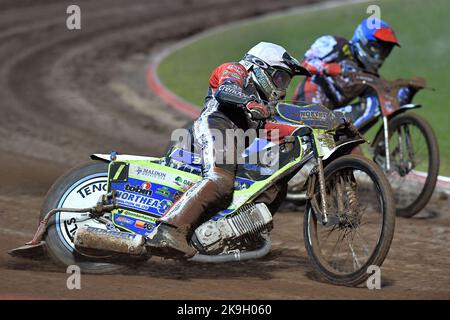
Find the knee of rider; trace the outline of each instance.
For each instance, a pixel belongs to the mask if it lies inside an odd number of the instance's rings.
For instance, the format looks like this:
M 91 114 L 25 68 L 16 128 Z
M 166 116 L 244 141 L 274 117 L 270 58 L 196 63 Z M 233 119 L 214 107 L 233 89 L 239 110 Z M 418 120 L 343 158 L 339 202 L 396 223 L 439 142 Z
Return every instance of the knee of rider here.
M 235 178 L 234 174 L 225 170 L 218 168 L 214 168 L 209 171 L 205 178 L 209 180 L 213 183 L 211 187 L 213 188 L 215 193 L 220 197 L 224 198 L 231 197 L 234 189 L 234 182 Z

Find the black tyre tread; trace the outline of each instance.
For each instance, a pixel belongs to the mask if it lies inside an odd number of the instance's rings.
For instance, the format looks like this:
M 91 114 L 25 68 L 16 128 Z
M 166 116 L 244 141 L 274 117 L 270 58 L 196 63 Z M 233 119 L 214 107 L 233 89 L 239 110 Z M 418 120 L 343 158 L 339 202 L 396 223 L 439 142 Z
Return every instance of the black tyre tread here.
M 69 265 L 78 265 L 83 273 L 100 274 L 111 273 L 115 273 L 126 269 L 126 266 L 117 264 L 105 263 L 100 263 L 84 261 L 81 262 L 76 260 L 72 254 L 66 250 L 61 249 L 54 241 L 61 241 L 50 229 L 55 226 L 55 219 L 54 217 L 49 220 L 49 227 L 45 235 L 46 246 L 47 252 L 52 261 L 59 266 L 66 267 Z M 45 214 L 56 207 L 62 195 L 73 182 L 91 174 L 103 172 L 107 172 L 108 168 L 108 164 L 103 162 L 87 162 L 89 163 L 84 163 L 72 169 L 56 180 L 45 196 L 43 204 L 41 208 L 40 217 L 40 221 L 45 215 Z
M 406 123 L 414 123 L 424 134 L 431 156 L 429 163 L 428 175 L 423 189 L 415 201 L 405 208 L 396 208 L 396 215 L 402 217 L 412 217 L 422 210 L 428 203 L 434 191 L 439 173 L 440 159 L 440 155 L 438 143 L 433 129 L 426 119 L 416 113 L 408 112 L 396 116 L 391 120 L 389 122 L 389 135 L 391 135 L 399 125 Z M 374 144 L 374 145 L 378 145 L 378 143 L 384 139 L 384 134 L 380 134 Z
M 380 267 L 384 261 L 389 251 L 394 234 L 395 224 L 395 206 L 392 191 L 389 182 L 380 167 L 372 161 L 360 155 L 345 155 L 335 160 L 325 167 L 325 179 L 338 168 L 347 166 L 353 163 L 359 164 L 368 168 L 368 171 L 372 173 L 377 179 L 382 193 L 385 216 L 383 222 L 384 224 L 382 230 L 381 238 L 372 256 L 363 267 L 355 274 L 345 276 L 333 274 L 324 268 L 313 252 L 313 248 L 309 247 L 308 232 L 308 215 L 312 212 L 308 203 L 305 212 L 305 217 L 303 225 L 304 239 L 306 249 L 315 270 L 329 282 L 336 285 L 352 286 L 356 286 L 367 280 L 370 275 L 365 272 L 369 265 L 376 265 Z

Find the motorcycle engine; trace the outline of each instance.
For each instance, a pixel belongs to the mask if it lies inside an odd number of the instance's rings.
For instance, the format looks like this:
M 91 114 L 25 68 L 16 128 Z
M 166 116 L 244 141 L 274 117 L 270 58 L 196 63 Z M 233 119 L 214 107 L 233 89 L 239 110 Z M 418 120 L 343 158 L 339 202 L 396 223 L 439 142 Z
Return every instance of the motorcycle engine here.
M 235 213 L 230 216 L 224 218 L 217 221 L 209 220 L 198 227 L 194 232 L 193 241 L 197 249 L 211 254 L 226 249 L 231 249 L 236 245 L 245 241 L 249 242 L 258 237 L 263 232 L 269 231 L 273 228 L 272 217 L 271 213 L 265 204 L 261 203 L 256 204 L 252 203 L 243 206 Z

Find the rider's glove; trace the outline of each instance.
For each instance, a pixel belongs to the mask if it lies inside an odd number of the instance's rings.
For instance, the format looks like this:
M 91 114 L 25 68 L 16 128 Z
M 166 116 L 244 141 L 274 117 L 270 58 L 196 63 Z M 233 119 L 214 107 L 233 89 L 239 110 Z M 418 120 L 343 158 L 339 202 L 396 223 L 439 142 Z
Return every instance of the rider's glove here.
M 246 104 L 246 107 L 249 111 L 253 120 L 263 120 L 271 117 L 271 112 L 269 107 L 263 104 L 256 101 L 250 101 L 250 102 Z
M 276 108 L 278 104 L 279 101 L 275 100 L 268 102 L 267 106 L 270 112 L 271 116 L 276 116 L 278 113 L 277 108 Z
M 357 67 L 354 63 L 345 61 L 340 65 L 341 69 L 341 73 L 340 73 L 343 77 L 347 77 L 351 75 L 353 73 L 358 71 L 357 68 Z
M 342 74 L 342 71 L 341 66 L 337 63 L 329 63 L 323 66 L 323 72 L 325 75 L 334 76 Z

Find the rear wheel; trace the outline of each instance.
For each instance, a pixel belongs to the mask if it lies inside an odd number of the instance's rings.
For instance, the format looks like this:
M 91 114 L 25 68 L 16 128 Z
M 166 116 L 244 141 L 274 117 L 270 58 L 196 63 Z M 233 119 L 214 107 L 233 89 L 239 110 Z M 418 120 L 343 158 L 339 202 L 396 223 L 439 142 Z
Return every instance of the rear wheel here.
M 51 259 L 56 263 L 63 266 L 76 265 L 85 273 L 107 273 L 116 272 L 124 268 L 122 265 L 109 263 L 97 262 L 94 260 L 105 259 L 109 257 L 105 256 L 87 256 L 77 251 L 74 246 L 73 239 L 76 232 L 81 226 L 86 225 L 94 226 L 98 228 L 106 228 L 104 225 L 89 217 L 88 213 L 77 213 L 61 212 L 53 216 L 50 220 L 45 238 L 47 250 Z M 55 208 L 63 207 L 70 208 L 86 208 L 94 206 L 102 194 L 106 193 L 108 167 L 108 163 L 89 163 L 77 167 L 68 172 L 56 181 L 46 195 L 41 211 L 40 220 L 44 217 L 46 213 Z
M 437 140 L 433 130 L 428 122 L 423 118 L 416 114 L 408 112 L 394 117 L 389 122 L 389 135 L 390 169 L 386 174 L 393 190 L 395 199 L 397 215 L 404 217 L 412 217 L 425 207 L 431 197 L 435 187 L 439 170 L 439 150 Z M 379 134 L 374 143 L 374 159 L 386 172 L 384 134 Z
M 391 189 L 387 180 L 380 168 L 373 162 L 361 156 L 348 155 L 338 158 L 324 168 L 325 178 L 327 210 L 329 217 L 335 217 L 338 222 L 329 226 L 324 226 L 317 218 L 318 213 L 314 211 L 310 201 L 307 203 L 304 222 L 304 236 L 306 249 L 316 271 L 332 284 L 354 286 L 363 282 L 369 277 L 368 268 L 373 265 L 380 267 L 384 260 L 389 250 L 393 236 L 395 224 L 395 209 Z M 319 187 L 317 182 L 315 198 L 320 203 Z

